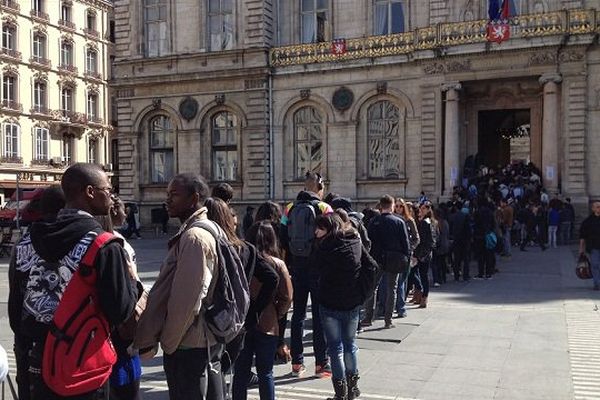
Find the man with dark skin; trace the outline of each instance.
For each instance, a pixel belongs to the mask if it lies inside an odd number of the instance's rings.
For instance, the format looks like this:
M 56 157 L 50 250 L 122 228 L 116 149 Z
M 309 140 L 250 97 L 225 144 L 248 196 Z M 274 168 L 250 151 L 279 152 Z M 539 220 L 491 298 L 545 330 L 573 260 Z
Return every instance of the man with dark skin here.
M 41 377 L 41 363 L 45 340 L 55 311 L 61 297 L 87 249 L 102 229 L 99 223 L 94 219 L 93 215 L 107 215 L 112 204 L 111 195 L 112 188 L 105 172 L 96 164 L 78 163 L 66 169 L 61 184 L 66 200 L 65 208 L 58 213 L 55 221 L 33 223 L 31 229 L 17 244 L 9 268 L 9 314 L 10 324 L 15 336 L 17 359 L 21 359 L 23 352 L 28 355 L 29 369 L 29 396 L 19 397 L 37 400 L 52 400 L 62 398 L 48 388 Z M 137 287 L 129 276 L 124 249 L 120 242 L 111 242 L 99 250 L 95 263 L 97 274 L 96 285 L 100 307 L 107 320 L 113 327 L 125 321 L 132 314 L 137 298 Z M 97 399 L 97 390 L 70 399 Z M 22 381 L 18 374 L 17 381 Z
M 597 200 L 592 203 L 591 211 L 593 212 L 582 223 L 580 229 L 580 242 L 579 251 L 580 255 L 589 254 L 591 268 L 593 279 L 593 290 L 600 290 L 600 200 Z
M 200 221 L 215 224 L 207 218 L 207 209 L 204 204 L 209 192 L 208 187 L 202 177 L 192 174 L 181 174 L 174 177 L 168 185 L 166 205 L 170 217 L 177 218 L 183 223 L 177 234 L 169 240 L 169 251 L 161 267 L 159 275 L 149 294 L 146 308 L 139 321 L 134 346 L 139 349 L 142 357 L 155 354 L 159 342 L 163 351 L 163 363 L 171 399 L 188 400 L 221 399 L 224 395 L 210 391 L 222 387 L 219 373 L 207 375 L 206 371 L 213 368 L 211 355 L 219 354 L 221 347 L 205 324 L 203 309 L 212 302 L 217 261 L 215 240 L 211 233 L 197 225 Z

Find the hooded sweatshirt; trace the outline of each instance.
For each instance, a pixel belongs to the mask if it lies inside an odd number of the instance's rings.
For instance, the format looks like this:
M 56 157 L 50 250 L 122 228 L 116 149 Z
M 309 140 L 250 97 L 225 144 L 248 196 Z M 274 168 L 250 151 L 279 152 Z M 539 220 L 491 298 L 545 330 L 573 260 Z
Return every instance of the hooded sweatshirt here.
M 33 224 L 29 233 L 24 236 L 15 247 L 9 267 L 9 317 L 11 327 L 17 336 L 23 334 L 34 339 L 44 338 L 57 306 L 73 274 L 79 266 L 80 261 L 90 245 L 102 229 L 98 222 L 89 214 L 80 210 L 61 210 L 55 222 L 38 222 Z M 124 249 L 120 243 L 112 242 L 101 249 L 96 257 L 97 285 L 100 306 L 110 324 L 115 325 L 122 323 L 131 315 L 138 297 L 137 288 L 134 281 L 129 276 Z

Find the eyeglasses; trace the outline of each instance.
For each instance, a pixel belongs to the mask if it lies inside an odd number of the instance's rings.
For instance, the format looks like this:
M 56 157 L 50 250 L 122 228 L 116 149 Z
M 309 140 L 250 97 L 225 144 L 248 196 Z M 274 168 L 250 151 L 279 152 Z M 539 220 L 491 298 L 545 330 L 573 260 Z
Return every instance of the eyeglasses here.
M 114 189 L 111 187 L 101 187 L 93 186 L 93 188 L 104 192 L 108 195 L 112 195 Z

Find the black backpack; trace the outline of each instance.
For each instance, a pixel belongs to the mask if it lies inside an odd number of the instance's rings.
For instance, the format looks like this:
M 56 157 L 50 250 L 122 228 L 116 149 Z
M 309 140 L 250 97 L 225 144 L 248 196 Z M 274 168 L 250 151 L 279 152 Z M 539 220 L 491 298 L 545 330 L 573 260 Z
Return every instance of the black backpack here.
M 309 257 L 311 252 L 315 229 L 315 222 L 317 214 L 318 201 L 296 201 L 290 211 L 287 225 L 289 241 L 289 249 L 292 255 L 299 257 Z
M 361 266 L 359 271 L 358 286 L 359 292 L 361 297 L 361 301 L 363 304 L 373 296 L 377 282 L 376 278 L 379 271 L 379 267 L 377 263 L 369 253 L 369 252 L 363 244 L 361 252 Z
M 228 241 L 221 228 L 215 222 L 208 220 L 196 221 L 192 226 L 207 230 L 215 239 L 216 243 L 217 265 L 216 283 L 211 304 L 205 304 L 205 319 L 208 327 L 219 343 L 228 343 L 236 337 L 242 330 L 244 326 L 250 303 L 249 285 L 244 270 L 244 266 L 234 245 Z

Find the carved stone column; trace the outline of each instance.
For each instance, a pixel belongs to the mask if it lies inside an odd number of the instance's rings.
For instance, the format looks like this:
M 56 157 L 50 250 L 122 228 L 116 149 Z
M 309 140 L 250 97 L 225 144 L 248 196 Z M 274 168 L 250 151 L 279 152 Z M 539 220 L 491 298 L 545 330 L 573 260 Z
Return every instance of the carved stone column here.
M 444 139 L 444 195 L 451 195 L 453 187 L 460 184 L 460 138 L 459 109 L 459 92 L 461 88 L 460 82 L 450 82 L 442 84 L 442 91 L 446 92 L 445 120 Z
M 559 155 L 558 151 L 559 147 L 559 117 L 560 113 L 559 104 L 559 84 L 562 80 L 562 76 L 557 73 L 550 73 L 542 75 L 539 79 L 539 83 L 543 86 L 543 108 L 542 131 L 542 177 L 544 185 L 550 193 L 555 193 L 558 191 L 559 173 Z

